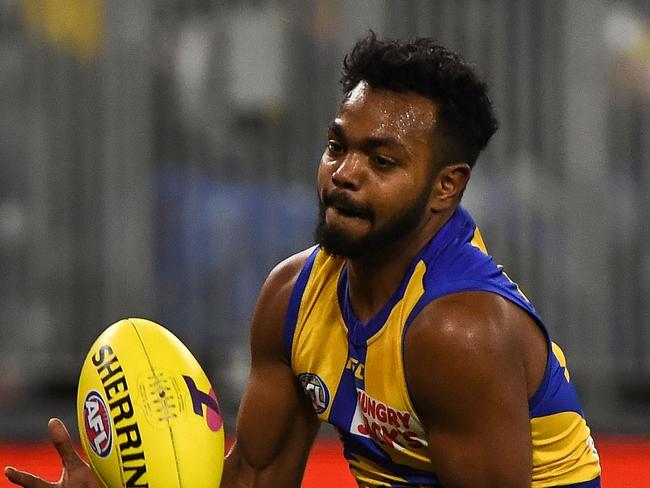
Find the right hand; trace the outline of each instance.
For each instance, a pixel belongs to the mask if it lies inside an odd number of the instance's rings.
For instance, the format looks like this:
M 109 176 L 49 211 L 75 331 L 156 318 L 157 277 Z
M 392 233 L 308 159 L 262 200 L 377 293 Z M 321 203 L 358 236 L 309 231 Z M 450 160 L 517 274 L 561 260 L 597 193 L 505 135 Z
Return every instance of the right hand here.
M 99 482 L 90 468 L 80 457 L 74 448 L 68 432 L 62 421 L 56 418 L 50 420 L 48 424 L 49 436 L 61 459 L 63 467 L 63 471 L 60 480 L 54 483 L 46 481 L 32 474 L 9 467 L 5 467 L 5 475 L 11 482 L 24 488 L 103 488 L 103 484 Z

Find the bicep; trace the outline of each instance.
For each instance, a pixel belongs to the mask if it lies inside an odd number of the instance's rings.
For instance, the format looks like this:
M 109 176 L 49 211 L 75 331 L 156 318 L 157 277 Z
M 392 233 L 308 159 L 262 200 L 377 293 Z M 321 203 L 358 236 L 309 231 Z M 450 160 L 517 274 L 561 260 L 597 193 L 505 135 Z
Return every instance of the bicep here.
M 530 427 L 524 389 L 518 387 L 513 379 L 504 379 L 491 369 L 475 370 L 469 367 L 467 372 L 458 376 L 459 383 L 457 388 L 442 393 L 443 400 L 434 408 L 429 409 L 427 428 L 430 455 L 432 462 L 444 483 L 451 488 L 458 487 L 530 487 L 531 465 L 531 450 Z M 469 379 L 468 375 L 481 375 L 480 381 Z
M 499 323 L 499 315 L 478 309 L 481 313 L 456 310 L 452 307 L 439 310 L 434 315 L 439 317 L 441 311 L 446 318 L 438 324 L 420 324 L 421 333 L 408 339 L 406 357 L 410 388 L 417 411 L 426 427 L 432 464 L 443 484 L 451 488 L 480 487 L 530 487 L 531 465 L 532 461 L 526 378 L 523 361 L 508 333 L 508 325 Z

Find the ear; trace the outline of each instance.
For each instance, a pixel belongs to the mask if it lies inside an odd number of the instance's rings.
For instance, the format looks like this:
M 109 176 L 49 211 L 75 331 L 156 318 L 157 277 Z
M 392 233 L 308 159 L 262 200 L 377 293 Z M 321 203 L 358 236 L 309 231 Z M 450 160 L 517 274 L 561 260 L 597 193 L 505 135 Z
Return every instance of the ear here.
M 457 204 L 460 199 L 471 176 L 471 168 L 469 164 L 461 162 L 443 166 L 439 171 L 435 178 L 431 197 L 430 208 L 432 212 L 440 212 L 451 208 Z

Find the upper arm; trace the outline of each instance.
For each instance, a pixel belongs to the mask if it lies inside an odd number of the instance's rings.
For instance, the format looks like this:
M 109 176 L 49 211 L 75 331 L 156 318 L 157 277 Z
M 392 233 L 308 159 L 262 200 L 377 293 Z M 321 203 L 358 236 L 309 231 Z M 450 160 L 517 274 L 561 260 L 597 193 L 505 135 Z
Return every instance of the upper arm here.
M 224 486 L 231 486 L 226 483 L 247 481 L 242 486 L 295 486 L 299 486 L 310 448 L 318 428 L 318 421 L 308 398 L 302 391 L 290 367 L 283 357 L 282 333 L 286 311 L 295 280 L 306 258 L 306 253 L 301 253 L 282 263 L 272 271 L 262 288 L 253 316 L 251 330 L 251 367 L 249 380 L 238 414 L 235 445 L 228 457 L 224 471 Z
M 530 323 L 522 325 L 522 312 L 509 302 L 493 294 L 482 292 L 464 292 L 436 300 L 427 306 L 413 323 L 406 337 L 405 360 L 408 384 L 415 408 L 426 428 L 433 467 L 444 485 L 450 487 L 530 487 L 532 455 L 528 400 L 529 385 L 525 355 L 526 345 L 522 337 Z

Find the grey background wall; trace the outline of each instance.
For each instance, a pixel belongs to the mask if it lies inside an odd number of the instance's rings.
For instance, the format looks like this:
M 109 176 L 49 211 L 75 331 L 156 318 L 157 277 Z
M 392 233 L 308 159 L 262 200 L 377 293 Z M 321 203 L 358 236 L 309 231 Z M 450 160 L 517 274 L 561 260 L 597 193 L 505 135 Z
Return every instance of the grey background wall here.
M 200 359 L 214 382 L 232 432 L 237 405 L 248 374 L 248 323 L 257 292 L 266 274 L 277 261 L 310 244 L 315 213 L 315 171 L 325 143 L 325 129 L 341 98 L 338 80 L 342 55 L 370 28 L 388 37 L 432 36 L 464 55 L 487 79 L 502 126 L 475 171 L 464 203 L 476 216 L 490 251 L 535 303 L 555 338 L 562 346 L 596 432 L 650 432 L 650 106 L 650 2 L 591 0 L 362 0 L 213 1 L 201 0 L 2 0 L 0 8 L 0 440 L 27 439 L 43 435 L 47 418 L 56 414 L 73 423 L 76 380 L 87 349 L 103 328 L 125 316 L 145 316 L 170 327 Z

